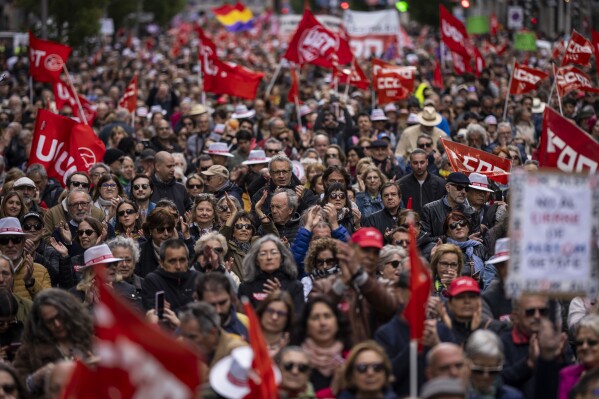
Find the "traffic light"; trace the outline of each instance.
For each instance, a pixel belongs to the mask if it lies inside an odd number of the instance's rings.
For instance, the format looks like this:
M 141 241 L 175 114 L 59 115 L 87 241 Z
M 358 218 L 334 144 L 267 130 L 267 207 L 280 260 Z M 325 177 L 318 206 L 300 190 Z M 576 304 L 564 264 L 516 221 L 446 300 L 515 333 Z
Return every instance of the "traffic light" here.
M 408 5 L 407 1 L 399 1 L 395 3 L 395 5 L 397 9 L 400 13 L 403 13 L 408 11 Z
M 464 8 L 469 8 L 470 6 L 470 1 L 468 0 L 461 0 L 461 6 Z
M 348 2 L 344 1 L 340 3 L 340 8 L 344 10 L 350 9 L 348 8 L 350 7 Z

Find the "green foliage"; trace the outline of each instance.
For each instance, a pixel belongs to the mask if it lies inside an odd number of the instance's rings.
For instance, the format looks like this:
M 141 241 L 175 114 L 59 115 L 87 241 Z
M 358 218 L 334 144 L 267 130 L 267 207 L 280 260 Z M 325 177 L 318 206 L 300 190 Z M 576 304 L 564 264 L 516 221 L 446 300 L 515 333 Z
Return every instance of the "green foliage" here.
M 154 14 L 154 22 L 155 22 L 163 26 L 169 23 L 169 22 L 175 15 L 183 10 L 186 4 L 186 0 L 144 0 L 144 5 L 143 7 L 145 12 L 150 12 Z
M 420 23 L 434 26 L 438 26 L 439 22 L 439 4 L 443 4 L 450 12 L 453 7 L 454 3 L 449 0 L 432 1 L 412 0 L 407 0 L 409 7 L 410 17 Z

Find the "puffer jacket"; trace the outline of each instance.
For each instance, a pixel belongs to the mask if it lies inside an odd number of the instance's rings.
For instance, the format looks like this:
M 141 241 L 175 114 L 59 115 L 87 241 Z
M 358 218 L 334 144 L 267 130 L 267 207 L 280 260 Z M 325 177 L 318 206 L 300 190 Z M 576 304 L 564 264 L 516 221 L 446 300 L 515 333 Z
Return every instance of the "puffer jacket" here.
M 247 297 L 255 308 L 266 296 L 264 292 L 264 286 L 267 280 L 278 279 L 281 284 L 281 290 L 287 291 L 292 297 L 294 305 L 294 312 L 300 315 L 304 305 L 304 299 L 303 286 L 300 282 L 286 274 L 279 268 L 270 274 L 259 270 L 254 280 L 242 282 L 239 287 L 238 292 L 239 298 Z
M 52 288 L 50 276 L 47 269 L 43 266 L 37 263 L 33 263 L 33 278 L 35 279 L 35 283 L 31 289 L 27 289 L 25 286 L 24 278 L 26 271 L 26 266 L 22 262 L 15 267 L 13 290 L 14 294 L 25 299 L 33 300 L 36 294 L 45 289 Z
M 266 223 L 262 223 L 257 230 L 257 235 L 260 237 L 266 234 L 274 234 L 280 237 L 285 237 L 290 245 L 293 245 L 300 227 L 300 213 L 295 213 L 289 221 L 283 225 L 281 224 L 277 224 L 272 222 L 272 217 L 270 222 Z
M 312 232 L 302 226 L 298 230 L 297 234 L 293 243 L 291 246 L 291 251 L 297 266 L 298 274 L 298 279 L 300 279 L 307 276 L 304 266 L 305 257 L 308 251 L 312 236 Z M 339 240 L 343 242 L 347 242 L 350 236 L 348 231 L 341 225 L 331 233 L 333 239 Z

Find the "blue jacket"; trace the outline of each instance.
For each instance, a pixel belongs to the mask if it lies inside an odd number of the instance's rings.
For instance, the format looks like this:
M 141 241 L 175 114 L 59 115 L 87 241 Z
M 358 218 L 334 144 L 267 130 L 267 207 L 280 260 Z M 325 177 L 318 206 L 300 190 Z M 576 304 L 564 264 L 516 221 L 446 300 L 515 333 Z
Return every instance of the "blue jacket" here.
M 307 276 L 304 267 L 304 260 L 310 244 L 313 233 L 302 226 L 298 230 L 291 247 L 291 251 L 297 266 L 298 274 L 298 281 Z M 349 237 L 349 232 L 341 225 L 332 232 L 332 238 L 345 242 L 347 242 Z
M 510 386 L 504 385 L 500 385 L 497 389 L 494 398 L 497 399 L 524 399 L 524 395 L 518 390 Z M 468 399 L 479 399 L 482 397 L 476 393 L 470 391 L 468 394 Z
M 368 216 L 383 209 L 382 200 L 380 194 L 377 194 L 377 197 L 373 199 L 368 193 L 364 192 L 360 192 L 356 194 L 356 203 L 362 215 L 362 221 Z

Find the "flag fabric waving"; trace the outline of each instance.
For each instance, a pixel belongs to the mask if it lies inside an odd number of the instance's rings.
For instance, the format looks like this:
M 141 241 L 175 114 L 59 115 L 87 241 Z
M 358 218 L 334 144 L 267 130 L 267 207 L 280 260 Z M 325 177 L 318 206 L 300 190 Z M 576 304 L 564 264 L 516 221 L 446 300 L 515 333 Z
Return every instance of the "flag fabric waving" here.
M 343 40 L 339 37 L 324 27 L 314 16 L 311 11 L 305 10 L 303 17 L 299 24 L 297 29 L 290 42 L 284 58 L 299 65 L 308 64 L 312 64 L 328 68 L 335 68 L 340 65 L 344 65 L 348 63 L 352 60 L 353 56 L 347 40 Z
M 403 315 L 408 322 L 410 329 L 410 338 L 413 340 L 419 340 L 423 337 L 427 303 L 431 290 L 431 277 L 429 272 L 421 262 L 420 255 L 416 245 L 417 239 L 414 226 L 410 224 L 409 231 L 410 241 L 409 248 L 410 270 L 410 299 L 404 310 Z
M 597 173 L 599 161 L 599 144 L 570 120 L 562 116 L 557 112 L 546 105 L 543 117 L 543 127 L 540 139 L 538 154 L 539 165 L 543 167 L 552 167 L 568 173 Z
M 443 5 L 439 5 L 440 15 L 440 20 L 441 38 L 443 42 L 452 52 L 461 54 L 463 56 L 468 58 L 467 63 L 469 63 L 470 55 L 468 48 L 470 41 L 466 28 L 463 23 L 451 14 Z
M 373 83 L 373 88 L 377 90 L 378 104 L 383 105 L 395 101 L 401 100 L 407 97 L 414 89 L 415 67 L 407 67 L 390 64 L 378 59 L 372 59 Z
M 560 96 L 563 96 L 573 90 L 580 90 L 595 93 L 599 93 L 599 89 L 593 87 L 590 78 L 582 71 L 570 65 L 569 66 L 561 67 L 556 71 L 556 87 Z
M 30 59 L 29 72 L 33 80 L 50 83 L 58 79 L 69 56 L 72 50 L 71 47 L 54 42 L 36 38 L 33 33 L 29 32 L 29 53 Z
M 596 63 L 599 64 L 599 32 L 596 31 L 592 29 L 591 31 L 592 33 L 591 37 L 592 39 L 592 44 L 595 56 Z M 597 73 L 599 74 L 599 68 L 595 68 L 597 69 Z
M 345 68 L 341 70 L 333 69 L 334 73 L 339 79 L 339 83 L 344 84 L 349 84 L 353 86 L 357 87 L 363 90 L 367 90 L 370 85 L 370 81 L 366 75 L 360 67 L 356 59 L 354 58 L 351 64 L 351 68 L 347 69 Z
M 550 76 L 546 73 L 537 69 L 525 66 L 516 63 L 512 74 L 512 78 L 509 93 L 514 95 L 527 93 L 535 89 L 540 81 Z
M 29 164 L 40 163 L 47 171 L 48 176 L 56 179 L 65 185 L 67 176 L 73 172 L 78 171 L 87 172 L 91 166 L 102 161 L 105 151 L 105 146 L 89 125 L 85 125 L 70 118 L 63 117 L 41 108 L 36 115 L 36 121 L 29 159 Z
M 290 69 L 291 79 L 291 87 L 288 93 L 287 100 L 292 103 L 300 103 L 299 98 L 299 82 L 296 68 L 292 65 Z
M 215 15 L 218 21 L 230 31 L 233 32 L 239 32 L 253 29 L 254 24 L 254 20 L 252 11 L 240 2 L 238 2 L 233 6 L 226 4 L 217 8 L 213 8 L 212 11 Z
M 590 59 L 593 54 L 593 46 L 590 41 L 576 31 L 574 30 L 567 45 L 566 52 L 561 64 L 563 66 L 570 64 L 576 64 L 584 66 L 590 66 Z
M 254 310 L 249 301 L 245 301 L 244 304 L 245 313 L 249 320 L 249 339 L 253 352 L 252 369 L 257 378 L 249 378 L 249 385 L 250 391 L 243 399 L 261 399 L 265 398 L 274 399 L 280 399 L 272 365 L 272 361 L 269 355 L 265 339 L 261 330 L 260 322 Z
M 122 98 L 119 102 L 119 107 L 125 108 L 131 113 L 135 112 L 137 105 L 138 90 L 138 86 L 137 81 L 138 81 L 138 77 L 137 73 L 136 73 L 129 84 L 126 88 Z
M 97 114 L 93 106 L 87 98 L 81 95 L 77 95 L 82 108 L 84 119 L 82 116 L 74 93 L 69 85 L 61 79 L 59 79 L 53 82 L 53 88 L 56 106 L 57 110 L 59 111 L 66 105 L 70 106 L 73 112 L 73 116 L 78 122 L 92 125 Z
M 144 398 L 163 399 L 191 399 L 196 397 L 195 392 L 200 384 L 199 371 L 199 359 L 187 346 L 160 330 L 158 326 L 147 323 L 120 298 L 102 282 L 97 282 L 101 301 L 94 306 L 95 324 L 95 352 L 100 358 L 91 370 L 79 363 L 62 395 L 64 399 L 77 398 L 96 399 L 116 397 L 122 399 Z
M 477 149 L 448 140 L 442 139 L 442 143 L 445 149 L 448 159 L 452 167 L 453 171 L 464 173 L 468 175 L 473 172 L 479 173 L 484 175 L 490 179 L 503 184 L 507 184 L 509 179 L 509 174 L 512 164 L 511 160 L 499 157 Z

